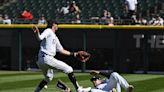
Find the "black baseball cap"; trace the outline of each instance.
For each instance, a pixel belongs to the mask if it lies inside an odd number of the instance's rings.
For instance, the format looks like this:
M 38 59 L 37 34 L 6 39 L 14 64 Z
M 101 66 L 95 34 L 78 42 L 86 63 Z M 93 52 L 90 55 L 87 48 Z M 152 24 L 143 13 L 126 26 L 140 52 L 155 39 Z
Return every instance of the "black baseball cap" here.
M 57 25 L 59 24 L 55 21 L 51 20 L 47 20 L 47 28 L 52 28 L 53 24 L 57 24 Z
M 93 76 L 90 80 L 90 81 L 94 81 L 101 78 L 99 77 L 101 76 Z

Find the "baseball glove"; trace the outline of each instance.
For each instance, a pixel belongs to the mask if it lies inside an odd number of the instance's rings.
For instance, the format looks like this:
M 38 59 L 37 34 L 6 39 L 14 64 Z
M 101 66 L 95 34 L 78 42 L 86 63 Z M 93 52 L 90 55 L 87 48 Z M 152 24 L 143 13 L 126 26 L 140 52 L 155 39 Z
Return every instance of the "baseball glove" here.
M 95 70 L 93 70 L 89 73 L 94 76 L 100 75 L 99 74 L 100 72 Z
M 76 57 L 76 59 L 77 57 L 80 61 L 85 62 L 89 60 L 91 55 L 89 55 L 91 54 L 85 51 L 78 51 Z

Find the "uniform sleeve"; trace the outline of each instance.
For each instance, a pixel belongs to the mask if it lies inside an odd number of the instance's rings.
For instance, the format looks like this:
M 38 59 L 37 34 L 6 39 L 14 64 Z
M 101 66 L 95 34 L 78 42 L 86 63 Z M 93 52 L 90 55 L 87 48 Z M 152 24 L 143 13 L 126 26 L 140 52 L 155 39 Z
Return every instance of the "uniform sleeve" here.
M 48 36 L 50 32 L 50 29 L 45 29 L 41 35 L 39 35 L 39 39 L 42 40 Z
M 63 47 L 60 42 L 58 38 L 57 37 L 56 42 L 57 42 L 56 47 L 57 52 L 60 52 L 58 51 L 63 50 Z

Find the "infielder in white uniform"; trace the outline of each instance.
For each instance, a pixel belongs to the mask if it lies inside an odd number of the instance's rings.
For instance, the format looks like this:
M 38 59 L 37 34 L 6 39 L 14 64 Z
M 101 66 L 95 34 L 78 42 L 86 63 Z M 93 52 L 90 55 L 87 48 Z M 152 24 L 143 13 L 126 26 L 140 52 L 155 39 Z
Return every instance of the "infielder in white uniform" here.
M 67 74 L 70 80 L 73 84 L 78 92 L 85 92 L 91 89 L 90 87 L 88 88 L 84 88 L 80 87 L 74 75 L 72 67 L 68 65 L 62 61 L 55 58 L 53 57 L 57 54 L 55 53 L 58 52 L 65 55 L 70 56 L 75 56 L 78 54 L 75 52 L 71 52 L 64 49 L 55 33 L 57 31 L 58 27 L 57 28 L 57 23 L 51 22 L 53 21 L 48 21 L 47 27 L 40 35 L 39 29 L 35 26 L 33 29 L 35 34 L 39 41 L 41 41 L 40 48 L 38 56 L 38 60 L 37 64 L 38 66 L 42 71 L 45 78 L 41 81 L 35 90 L 35 92 L 40 92 L 44 86 L 48 84 L 53 78 L 54 72 L 53 74 L 53 69 L 57 69 L 62 71 Z
M 132 92 L 132 91 L 134 87 L 131 85 L 129 85 L 127 81 L 120 75 L 116 72 L 109 73 L 105 73 L 97 71 L 95 71 L 91 72 L 91 75 L 93 75 L 93 73 L 94 73 L 105 76 L 106 77 L 108 78 L 104 79 L 100 79 L 100 76 L 94 76 L 90 79 L 95 87 L 95 89 L 91 89 L 91 92 L 117 92 L 121 92 L 121 87 L 122 87 L 124 88 L 126 92 Z M 114 87 L 116 90 L 116 91 L 113 90 Z
M 120 75 L 116 72 L 108 73 L 97 71 L 92 71 L 90 74 L 94 76 L 90 79 L 93 84 L 95 88 L 90 89 L 92 90 L 86 91 L 84 92 L 121 92 L 121 87 L 123 87 L 124 88 L 126 92 L 133 92 L 131 91 L 135 88 L 131 85 L 129 85 L 127 81 Z M 59 88 L 65 92 L 71 92 L 71 90 L 64 82 L 60 81 L 58 81 L 57 86 Z M 100 79 L 100 75 L 107 77 L 106 79 Z

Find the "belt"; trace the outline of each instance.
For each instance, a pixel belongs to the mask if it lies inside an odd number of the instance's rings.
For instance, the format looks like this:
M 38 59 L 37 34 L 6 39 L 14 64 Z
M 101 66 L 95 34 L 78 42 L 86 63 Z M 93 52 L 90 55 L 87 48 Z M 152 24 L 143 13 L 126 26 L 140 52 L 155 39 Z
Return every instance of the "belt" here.
M 43 52 L 42 52 L 41 56 L 44 57 L 47 55 L 47 56 L 51 56 L 54 57 L 51 55 L 47 54 Z

